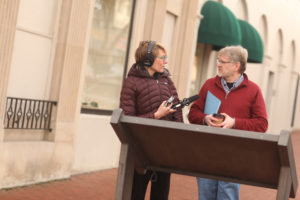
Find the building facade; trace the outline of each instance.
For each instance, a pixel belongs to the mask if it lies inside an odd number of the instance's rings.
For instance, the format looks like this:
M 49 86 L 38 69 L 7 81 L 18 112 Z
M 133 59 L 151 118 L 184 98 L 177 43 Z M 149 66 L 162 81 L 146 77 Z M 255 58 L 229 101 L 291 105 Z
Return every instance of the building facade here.
M 300 58 L 298 54 L 300 42 L 300 0 L 257 1 L 243 0 L 227 0 L 213 1 L 214 9 L 210 10 L 206 8 L 209 3 L 205 0 L 51 0 L 1 0 L 0 5 L 0 41 L 1 45 L 0 74 L 0 121 L 0 189 L 65 178 L 75 174 L 118 167 L 120 143 L 109 123 L 112 111 L 118 107 L 121 87 L 127 72 L 134 61 L 134 52 L 141 40 L 158 40 L 166 47 L 168 54 L 168 66 L 181 99 L 196 94 L 205 80 L 216 75 L 216 50 L 229 41 L 223 39 L 224 44 L 215 43 L 222 35 L 211 36 L 213 40 L 205 39 L 201 31 L 210 29 L 204 23 L 210 19 L 209 23 L 222 28 L 218 33 L 225 33 L 232 24 L 219 24 L 216 18 L 210 18 L 209 13 L 214 12 L 213 17 L 217 15 L 216 9 L 229 13 L 233 18 L 232 23 L 244 23 L 254 32 L 262 45 L 261 54 L 248 62 L 246 72 L 249 77 L 261 87 L 266 103 L 270 125 L 267 134 L 278 134 L 281 129 L 293 130 L 300 129 L 300 97 L 299 90 Z M 184 112 L 185 120 L 189 108 L 185 108 Z M 244 41 L 252 41 L 247 37 Z

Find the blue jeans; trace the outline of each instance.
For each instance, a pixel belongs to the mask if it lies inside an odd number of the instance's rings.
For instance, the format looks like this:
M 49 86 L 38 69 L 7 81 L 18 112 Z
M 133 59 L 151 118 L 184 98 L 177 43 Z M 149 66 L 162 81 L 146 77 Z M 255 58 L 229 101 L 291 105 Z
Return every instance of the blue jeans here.
M 197 177 L 198 190 L 198 194 L 199 200 L 238 200 L 239 198 L 239 194 L 240 184 L 215 180 L 208 179 L 202 178 Z

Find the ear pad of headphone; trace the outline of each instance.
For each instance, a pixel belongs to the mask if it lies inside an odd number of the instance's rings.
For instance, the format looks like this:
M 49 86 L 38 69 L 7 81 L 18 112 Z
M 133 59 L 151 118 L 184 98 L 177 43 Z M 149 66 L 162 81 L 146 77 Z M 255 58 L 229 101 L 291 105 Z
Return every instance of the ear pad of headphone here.
M 151 54 L 146 54 L 145 58 L 144 59 L 144 65 L 147 66 L 151 66 L 154 62 L 154 56 Z
M 144 58 L 143 64 L 146 66 L 152 66 L 152 65 L 154 62 L 154 57 L 151 51 L 153 50 L 151 49 L 155 46 L 155 42 L 154 41 L 150 41 L 148 45 L 147 53 Z

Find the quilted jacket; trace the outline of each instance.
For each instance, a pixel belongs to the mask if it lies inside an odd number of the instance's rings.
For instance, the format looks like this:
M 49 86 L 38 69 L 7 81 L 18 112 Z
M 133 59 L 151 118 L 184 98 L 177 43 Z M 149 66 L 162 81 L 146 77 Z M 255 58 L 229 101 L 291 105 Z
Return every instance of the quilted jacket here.
M 170 95 L 175 97 L 173 104 L 179 102 L 178 95 L 174 84 L 170 78 L 170 74 L 166 68 L 163 73 L 155 73 L 153 77 L 149 75 L 148 71 L 142 67 L 138 65 L 134 64 L 131 68 L 125 81 L 122 88 L 120 100 L 120 106 L 123 110 L 126 115 L 136 116 L 148 118 L 154 118 L 154 114 L 158 109 L 162 102 L 169 99 Z M 170 114 L 160 119 L 165 120 L 183 122 L 182 114 L 182 110 L 178 109 L 175 113 Z

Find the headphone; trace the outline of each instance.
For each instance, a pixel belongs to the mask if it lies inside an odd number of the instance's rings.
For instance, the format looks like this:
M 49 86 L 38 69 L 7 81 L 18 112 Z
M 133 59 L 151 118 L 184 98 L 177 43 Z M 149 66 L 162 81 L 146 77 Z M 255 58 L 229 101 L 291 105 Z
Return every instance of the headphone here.
M 154 62 L 154 57 L 152 53 L 152 48 L 155 46 L 156 42 L 154 41 L 149 41 L 147 50 L 147 54 L 145 56 L 143 60 L 143 65 L 150 67 Z

